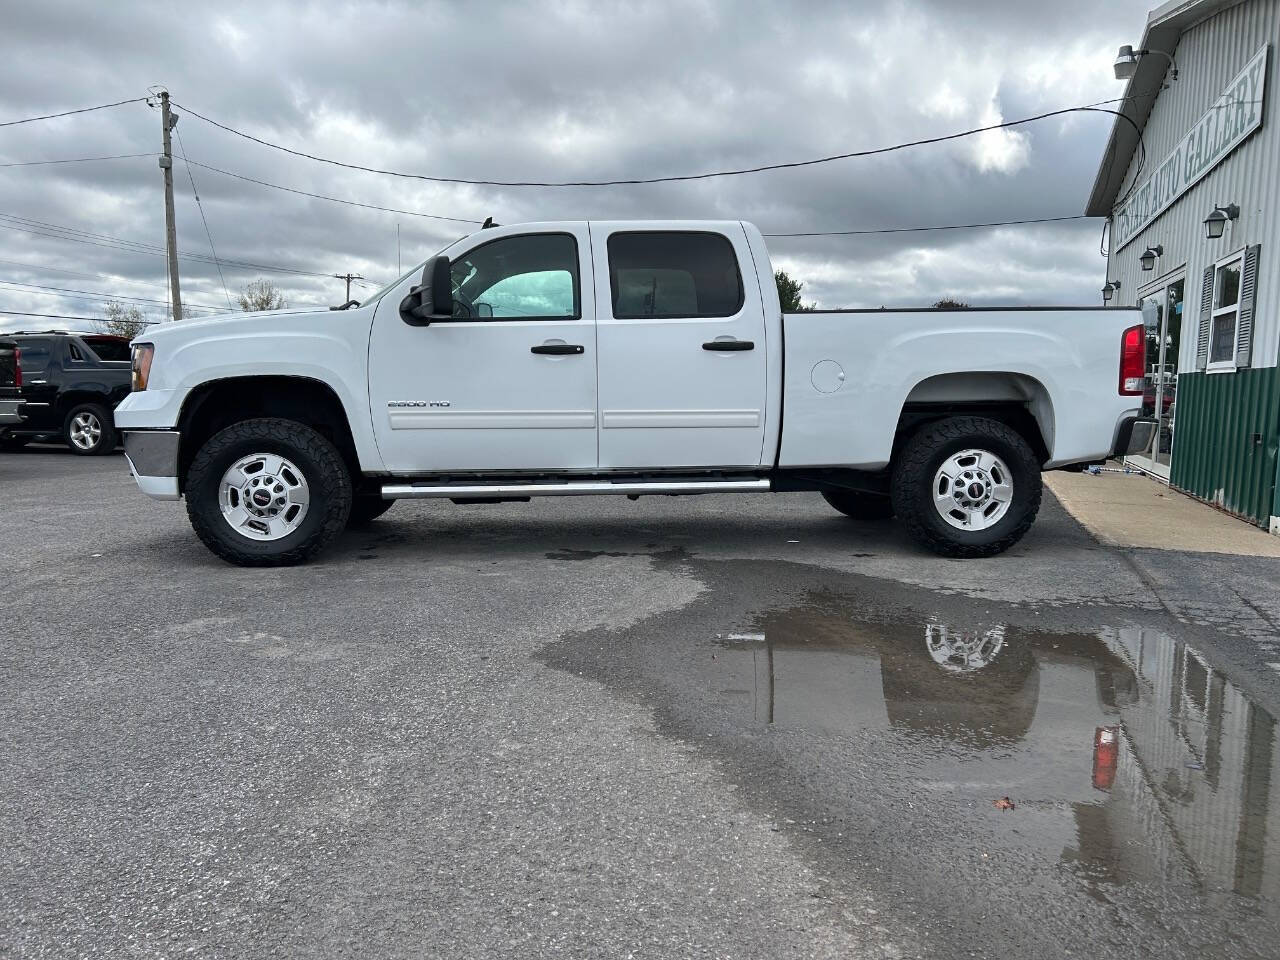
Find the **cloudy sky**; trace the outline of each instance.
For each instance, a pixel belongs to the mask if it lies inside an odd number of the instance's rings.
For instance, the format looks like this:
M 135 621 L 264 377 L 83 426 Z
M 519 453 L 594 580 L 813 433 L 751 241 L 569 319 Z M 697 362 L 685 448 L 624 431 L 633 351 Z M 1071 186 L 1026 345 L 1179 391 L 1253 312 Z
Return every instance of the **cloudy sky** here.
M 431 4 L 170 3 L 41 1 L 8 9 L 0 71 L 0 122 L 138 96 L 162 84 L 179 104 L 258 137 L 319 155 L 389 169 L 459 178 L 557 180 L 665 176 L 789 161 L 888 145 L 1121 95 L 1110 68 L 1118 45 L 1139 42 L 1150 0 L 1079 0 L 1071 4 L 1008 0 L 756 4 L 741 0 Z M 578 188 L 507 188 L 437 185 L 333 167 L 259 146 L 184 114 L 176 144 L 192 161 L 269 183 L 357 202 L 463 219 L 748 218 L 767 233 L 907 227 L 1078 214 L 1082 211 L 1111 122 L 1104 114 L 1074 114 L 943 144 L 812 167 L 676 184 Z M 0 130 L 0 309 L 98 317 L 108 297 L 132 298 L 150 317 L 162 317 L 166 298 L 162 180 L 154 156 L 35 166 L 40 161 L 155 153 L 161 148 L 158 111 L 138 104 Z M 775 260 L 822 306 L 926 305 L 945 295 L 977 304 L 1096 303 L 1104 274 L 1097 219 L 1064 224 L 864 237 L 770 240 Z M 222 266 L 229 297 L 258 277 L 270 278 L 292 303 L 339 304 L 344 286 L 329 274 L 355 272 L 380 284 L 467 231 L 467 224 L 360 208 L 292 194 L 192 166 L 217 256 L 255 266 Z M 180 264 L 184 297 L 198 313 L 228 306 L 187 170 L 179 158 L 174 167 L 180 253 L 200 257 Z M 44 322 L 0 316 L 0 330 Z

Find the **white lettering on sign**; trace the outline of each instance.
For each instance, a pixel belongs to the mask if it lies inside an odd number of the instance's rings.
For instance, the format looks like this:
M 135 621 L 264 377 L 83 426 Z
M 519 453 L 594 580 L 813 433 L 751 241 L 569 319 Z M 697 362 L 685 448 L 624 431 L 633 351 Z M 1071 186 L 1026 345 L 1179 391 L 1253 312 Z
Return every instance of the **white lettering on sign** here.
M 1269 45 L 1264 45 L 1153 173 L 1114 213 L 1113 227 L 1117 240 L 1117 251 L 1128 243 L 1155 218 L 1220 162 L 1261 125 Z

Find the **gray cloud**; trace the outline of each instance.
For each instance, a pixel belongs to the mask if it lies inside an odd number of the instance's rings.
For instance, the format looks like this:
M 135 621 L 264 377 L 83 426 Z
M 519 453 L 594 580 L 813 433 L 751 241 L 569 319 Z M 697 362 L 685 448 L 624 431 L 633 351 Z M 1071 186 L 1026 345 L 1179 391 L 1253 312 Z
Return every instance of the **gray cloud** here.
M 1108 66 L 1117 44 L 1138 40 L 1147 4 L 1087 0 L 1070 6 L 996 2 L 778 5 L 717 0 L 695 3 L 399 4 L 356 2 L 337 7 L 272 2 L 168 5 L 123 1 L 107 5 L 29 3 L 6 13 L 6 57 L 0 63 L 0 120 L 144 94 L 149 84 L 165 83 L 179 103 L 268 139 L 356 163 L 458 177 L 561 179 L 664 175 L 783 161 L 873 147 L 1119 95 Z M 1004 133 L 796 170 L 682 184 L 584 189 L 491 188 L 425 184 L 335 168 L 261 148 L 186 116 L 178 127 L 191 158 L 268 182 L 368 203 L 501 222 L 565 218 L 719 217 L 751 219 L 767 232 L 881 228 L 1075 214 L 1082 209 L 1109 126 L 1104 116 L 1073 114 Z M 1105 265 L 1096 252 L 1100 222 L 941 233 L 774 240 L 773 255 L 825 306 L 924 304 L 947 294 L 978 303 L 1096 303 Z M 197 168 L 193 171 L 220 257 L 329 274 L 356 271 L 379 283 L 395 274 L 397 222 L 405 267 L 467 230 L 464 226 L 355 208 L 286 194 Z M 161 181 L 154 157 L 68 165 L 0 169 L 0 212 L 150 244 L 164 243 Z M 4 309 L 97 316 L 108 294 L 164 298 L 164 257 L 24 233 L 0 221 L 0 279 L 103 292 L 104 296 L 46 295 L 0 286 Z M 0 163 L 159 151 L 157 113 L 135 104 L 62 120 L 0 129 Z M 296 303 L 337 303 L 343 291 L 338 281 L 234 267 L 224 269 L 232 293 L 259 275 L 268 276 Z M 181 251 L 210 253 L 185 169 L 175 168 Z M 183 262 L 184 297 L 194 304 L 226 305 L 213 264 Z

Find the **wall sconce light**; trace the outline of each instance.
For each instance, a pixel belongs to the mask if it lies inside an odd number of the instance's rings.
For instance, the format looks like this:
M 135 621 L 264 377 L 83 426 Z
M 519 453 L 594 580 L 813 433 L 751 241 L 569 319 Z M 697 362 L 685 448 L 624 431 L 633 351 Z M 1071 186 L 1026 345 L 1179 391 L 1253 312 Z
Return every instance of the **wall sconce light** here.
M 1146 249 L 1139 259 L 1142 272 L 1149 272 L 1153 270 L 1157 258 L 1163 255 L 1163 246 L 1157 244 Z
M 1233 221 L 1239 217 L 1240 210 L 1237 204 L 1229 204 L 1225 206 L 1216 206 L 1204 221 L 1207 239 L 1220 239 L 1223 235 L 1228 221 Z
M 1139 60 L 1143 56 L 1151 54 L 1158 54 L 1167 58 L 1172 69 L 1170 76 L 1170 81 L 1176 81 L 1178 77 L 1178 71 L 1172 55 L 1163 51 L 1148 49 L 1142 49 L 1135 51 L 1131 45 L 1124 45 L 1120 47 L 1113 67 L 1115 78 L 1119 80 L 1126 80 L 1131 78 L 1135 75 Z
M 1102 296 L 1104 303 L 1112 300 L 1115 292 L 1121 288 L 1121 283 L 1118 279 L 1117 281 L 1109 281 L 1101 290 Z

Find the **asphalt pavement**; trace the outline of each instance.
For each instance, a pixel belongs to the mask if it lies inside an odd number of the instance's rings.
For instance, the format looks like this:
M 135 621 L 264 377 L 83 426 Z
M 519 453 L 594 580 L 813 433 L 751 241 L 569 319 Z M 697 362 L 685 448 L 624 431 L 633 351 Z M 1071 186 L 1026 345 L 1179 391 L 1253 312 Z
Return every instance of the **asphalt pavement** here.
M 216 956 L 221 957 L 1272 957 L 1280 928 L 1280 559 L 1101 546 L 1048 496 L 1034 531 L 1008 555 L 984 561 L 946 561 L 915 549 L 893 524 L 855 524 L 812 495 L 557 499 L 494 506 L 405 501 L 304 568 L 250 571 L 223 565 L 195 540 L 181 503 L 153 503 L 138 493 L 120 457 L 90 458 L 34 447 L 0 457 L 0 955 L 16 957 Z

